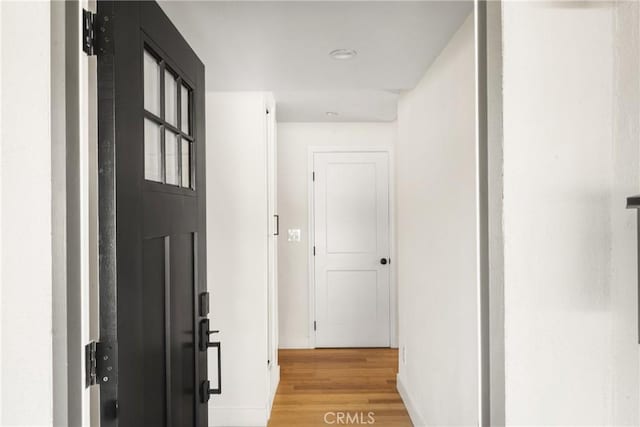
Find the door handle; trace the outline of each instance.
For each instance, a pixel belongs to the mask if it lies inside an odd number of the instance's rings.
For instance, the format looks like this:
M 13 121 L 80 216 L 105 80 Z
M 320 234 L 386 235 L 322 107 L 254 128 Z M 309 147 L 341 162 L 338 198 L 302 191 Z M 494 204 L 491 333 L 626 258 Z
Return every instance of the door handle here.
M 218 383 L 216 388 L 211 388 L 209 380 L 206 380 L 201 383 L 200 391 L 201 397 L 201 402 L 204 403 L 208 402 L 211 395 L 221 394 L 221 344 L 219 341 L 215 342 L 210 342 L 210 335 L 219 333 L 219 330 L 210 330 L 210 323 L 209 319 L 204 319 L 200 321 L 200 351 L 206 351 L 210 348 L 217 348 L 217 352 L 218 358 L 217 363 Z
M 274 216 L 276 220 L 276 230 L 273 235 L 275 236 L 279 236 L 280 232 L 280 225 L 279 216 L 278 214 L 274 214 Z
M 219 333 L 219 330 L 210 330 L 210 324 L 209 319 L 203 319 L 200 323 L 200 350 L 205 351 L 209 348 L 214 346 L 210 339 L 210 335 Z
M 218 383 L 216 388 L 211 388 L 209 380 L 206 380 L 201 383 L 201 387 L 200 391 L 201 397 L 201 402 L 206 404 L 209 400 L 211 395 L 220 395 L 222 391 L 221 388 L 221 342 L 211 342 L 213 343 L 208 343 L 208 347 L 214 347 L 218 349 L 217 373 Z
M 380 260 L 380 264 L 385 265 L 390 261 L 386 258 L 381 258 Z

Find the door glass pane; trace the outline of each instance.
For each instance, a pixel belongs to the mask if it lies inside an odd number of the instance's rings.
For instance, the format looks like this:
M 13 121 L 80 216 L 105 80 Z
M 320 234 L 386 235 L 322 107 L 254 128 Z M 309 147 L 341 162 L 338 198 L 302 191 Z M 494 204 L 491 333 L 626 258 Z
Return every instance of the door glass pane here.
M 169 131 L 165 131 L 165 156 L 166 178 L 166 184 L 179 185 L 178 177 L 179 179 L 178 168 L 178 146 L 179 140 L 177 135 Z
M 177 127 L 177 83 L 174 77 L 169 71 L 165 70 L 165 94 L 164 92 L 165 100 L 165 120 L 170 124 Z
M 181 87 L 181 131 L 185 132 L 186 134 L 190 134 L 189 112 L 189 108 L 190 104 L 189 99 L 190 94 L 188 88 L 183 85 Z
M 145 50 L 144 53 L 144 108 L 157 116 L 160 116 L 160 67 L 155 57 Z
M 144 119 L 144 143 L 145 175 L 145 179 L 153 181 L 162 182 L 162 164 L 161 149 L 160 126 L 154 122 L 148 119 Z
M 191 188 L 190 181 L 191 174 L 190 165 L 190 149 L 191 143 L 186 140 L 182 140 L 181 162 L 182 164 L 182 186 L 186 188 Z

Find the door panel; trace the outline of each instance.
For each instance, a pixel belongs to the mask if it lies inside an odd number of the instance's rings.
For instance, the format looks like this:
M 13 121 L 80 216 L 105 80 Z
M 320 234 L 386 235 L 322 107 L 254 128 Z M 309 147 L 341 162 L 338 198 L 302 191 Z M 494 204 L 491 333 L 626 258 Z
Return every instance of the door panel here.
M 165 363 L 165 328 L 157 325 L 164 325 L 165 321 L 164 309 L 166 288 L 165 238 L 145 239 L 143 251 L 143 292 L 147 303 L 142 307 L 143 329 L 148 332 L 143 336 L 145 353 L 144 358 L 144 387 L 147 391 L 144 396 L 144 425 L 156 425 L 161 426 L 166 425 L 166 376 L 156 374 L 164 371 Z
M 329 162 L 326 167 L 326 202 L 326 241 L 328 254 L 365 253 L 375 253 L 379 231 L 377 226 L 376 163 L 345 163 Z
M 349 153 L 320 153 L 314 155 L 315 186 L 314 191 L 315 282 L 316 302 L 316 347 L 389 347 L 389 264 L 381 264 L 379 260 L 389 257 L 388 154 L 376 152 Z
M 207 376 L 207 351 L 199 351 L 197 326 L 206 314 L 199 311 L 199 297 L 206 291 L 205 250 L 205 203 L 204 66 L 155 2 L 98 2 L 97 29 L 104 28 L 113 44 L 98 52 L 100 240 L 100 314 L 101 342 L 107 342 L 117 348 L 112 360 L 113 376 L 100 387 L 101 426 L 207 426 L 207 406 L 199 391 Z
M 168 326 L 171 345 L 170 358 L 170 377 L 171 381 L 170 394 L 172 426 L 183 425 L 194 425 L 194 401 L 197 397 L 194 379 L 195 372 L 194 359 L 196 349 L 194 345 L 194 311 L 194 239 L 192 233 L 172 235 L 169 241 L 169 256 L 171 263 L 169 275 L 170 279 L 169 293 L 170 299 L 169 305 L 170 321 Z

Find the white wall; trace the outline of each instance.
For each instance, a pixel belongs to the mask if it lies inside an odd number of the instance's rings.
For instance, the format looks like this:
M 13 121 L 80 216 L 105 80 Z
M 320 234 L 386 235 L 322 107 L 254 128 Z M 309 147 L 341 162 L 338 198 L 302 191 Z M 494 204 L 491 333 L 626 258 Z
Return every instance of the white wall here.
M 397 224 L 400 368 L 398 377 L 400 390 L 415 425 L 476 425 L 478 421 L 478 394 L 477 227 L 475 100 L 474 29 L 471 15 L 454 36 L 414 90 L 402 96 L 399 103 L 397 148 L 396 152 Z
M 211 426 L 247 426 L 266 425 L 268 400 L 267 343 L 267 238 L 268 234 L 267 203 L 267 156 L 265 114 L 265 94 L 256 92 L 237 93 L 208 93 L 206 105 L 207 147 L 207 231 L 208 285 L 211 296 L 211 328 L 220 330 L 219 338 L 222 343 L 222 396 L 212 396 L 209 416 Z M 212 351 L 209 363 L 209 378 L 215 378 L 215 355 Z
M 0 424 L 8 426 L 36 426 L 51 425 L 53 419 L 52 372 L 52 286 L 51 193 L 51 112 L 50 35 L 51 5 L 47 2 L 0 2 L 0 9 L 0 286 Z
M 595 8 L 584 2 L 578 8 L 538 3 L 508 2 L 503 4 L 504 206 L 505 314 L 505 367 L 506 423 L 513 425 L 638 425 L 637 285 L 634 212 L 625 210 L 625 197 L 638 191 L 639 178 L 638 163 L 638 4 L 604 3 Z
M 640 425 L 640 362 L 638 321 L 637 268 L 637 228 L 635 215 L 624 209 L 624 199 L 630 195 L 640 193 L 640 87 L 640 4 L 636 2 L 620 2 L 614 9 L 614 88 L 612 150 L 613 168 L 611 202 L 611 292 L 613 365 L 612 376 L 613 389 L 612 425 Z
M 310 346 L 309 327 L 308 240 L 308 183 L 310 178 L 308 174 L 308 147 L 344 147 L 393 146 L 396 138 L 396 123 L 278 123 L 278 205 L 280 217 L 281 238 L 279 244 L 279 340 L 280 348 L 306 348 Z M 287 229 L 301 229 L 301 242 L 287 242 Z

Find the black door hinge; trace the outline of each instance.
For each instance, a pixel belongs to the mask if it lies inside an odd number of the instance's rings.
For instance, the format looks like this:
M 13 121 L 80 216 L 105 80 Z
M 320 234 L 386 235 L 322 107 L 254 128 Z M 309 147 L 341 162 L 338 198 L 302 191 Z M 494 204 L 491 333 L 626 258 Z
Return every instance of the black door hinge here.
M 317 255 L 316 254 L 316 248 L 317 247 L 313 246 L 313 256 Z
M 93 341 L 85 346 L 85 386 L 89 387 L 93 385 L 115 381 L 116 377 L 116 371 L 115 356 L 116 352 L 114 343 L 106 343 Z
M 315 181 L 315 172 L 312 172 L 312 181 Z
M 95 19 L 95 14 L 83 8 L 82 15 L 82 49 L 84 53 L 90 56 L 94 55 L 95 39 L 94 23 Z
M 317 323 L 315 320 L 313 324 L 314 331 L 318 330 L 317 329 Z
M 109 15 L 99 16 L 87 10 L 83 9 L 82 14 L 82 49 L 84 53 L 90 56 L 108 53 L 113 53 L 112 20 Z
M 97 371 L 96 350 L 97 344 L 94 340 L 85 346 L 85 387 L 89 387 L 93 385 L 97 384 Z

